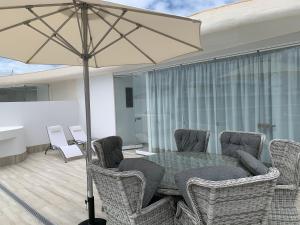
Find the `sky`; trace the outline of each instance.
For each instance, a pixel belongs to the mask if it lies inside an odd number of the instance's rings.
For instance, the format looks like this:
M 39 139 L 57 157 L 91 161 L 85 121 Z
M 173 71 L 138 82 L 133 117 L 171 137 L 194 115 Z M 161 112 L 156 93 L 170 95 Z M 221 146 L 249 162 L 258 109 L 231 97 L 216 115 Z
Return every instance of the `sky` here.
M 188 16 L 196 12 L 215 7 L 220 6 L 234 2 L 235 0 L 109 0 L 112 2 L 128 5 L 140 8 L 148 9 L 156 11 L 178 15 L 183 16 Z M 0 76 L 2 76 L 27 73 L 40 71 L 52 69 L 58 67 L 54 65 L 28 65 L 23 63 L 0 57 Z
M 182 16 L 188 16 L 196 12 L 198 12 L 202 10 L 212 8 L 230 3 L 231 3 L 237 0 L 111 0 L 109 1 L 127 5 L 128 5 L 141 8 L 153 10 Z

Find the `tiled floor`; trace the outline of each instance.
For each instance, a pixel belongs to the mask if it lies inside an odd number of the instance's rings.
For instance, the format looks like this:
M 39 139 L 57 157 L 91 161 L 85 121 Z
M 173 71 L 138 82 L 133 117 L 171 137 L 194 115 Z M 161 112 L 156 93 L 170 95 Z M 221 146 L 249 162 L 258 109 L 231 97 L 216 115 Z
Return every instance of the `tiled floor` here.
M 23 162 L 16 165 L 4 167 L 0 167 L 0 183 L 17 195 L 54 224 L 59 225 L 75 225 L 87 218 L 87 212 L 85 208 L 84 202 L 86 194 L 86 184 L 85 163 L 84 159 L 76 160 L 65 164 L 59 157 L 57 152 L 49 152 L 47 156 L 42 153 L 37 153 L 29 154 L 28 158 Z M 34 225 L 40 223 L 23 208 L 3 192 L 0 189 L 0 224 L 11 225 L 19 224 Z M 95 190 L 96 216 L 103 216 L 100 211 L 101 207 L 101 202 Z M 134 151 L 126 151 L 125 157 L 138 157 Z M 300 198 L 298 204 L 300 210 Z
M 30 205 L 34 209 L 36 210 L 54 224 L 59 225 L 75 225 L 87 218 L 87 213 L 84 202 L 86 197 L 86 180 L 85 159 L 76 160 L 66 163 L 60 158 L 58 152 L 50 151 L 45 157 L 44 152 L 29 154 L 27 159 L 23 162 L 12 166 L 0 167 L 0 183 Z M 16 202 L 0 190 L 0 225 L 4 225 L 26 224 L 31 225 L 40 224 L 37 220 Z M 96 214 L 101 217 L 101 202 L 95 189 L 95 194 Z M 134 151 L 126 151 L 125 157 L 138 157 Z

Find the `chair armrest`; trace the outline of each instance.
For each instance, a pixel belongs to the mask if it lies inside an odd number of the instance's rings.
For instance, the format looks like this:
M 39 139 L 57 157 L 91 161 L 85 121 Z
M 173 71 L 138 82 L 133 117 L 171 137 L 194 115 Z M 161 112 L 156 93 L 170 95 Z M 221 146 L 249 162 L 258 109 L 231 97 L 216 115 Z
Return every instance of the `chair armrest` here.
M 175 211 L 175 208 L 173 200 L 171 197 L 166 197 L 162 199 L 144 208 L 142 208 L 140 214 L 146 214 L 156 209 L 156 208 L 160 208 L 168 205 L 171 205 Z
M 276 185 L 275 188 L 275 190 L 289 190 L 293 191 L 298 189 L 299 188 L 295 185 Z
M 201 225 L 203 224 L 201 220 L 197 219 L 197 217 L 195 215 L 183 201 L 179 201 L 177 204 L 177 209 L 175 217 L 176 218 L 174 219 L 179 221 L 181 216 L 182 216 L 183 213 L 187 215 L 186 216 L 190 219 L 188 220 L 191 220 L 193 224 L 197 224 Z
M 157 215 L 160 214 L 162 218 L 166 217 L 168 212 L 174 219 L 175 212 L 175 208 L 174 203 L 171 197 L 166 197 L 146 207 L 141 209 L 140 211 L 135 213 L 130 216 L 133 219 L 137 219 L 145 216 L 151 214 L 155 215 L 155 218 L 153 215 L 153 219 L 154 217 L 156 221 L 157 219 Z

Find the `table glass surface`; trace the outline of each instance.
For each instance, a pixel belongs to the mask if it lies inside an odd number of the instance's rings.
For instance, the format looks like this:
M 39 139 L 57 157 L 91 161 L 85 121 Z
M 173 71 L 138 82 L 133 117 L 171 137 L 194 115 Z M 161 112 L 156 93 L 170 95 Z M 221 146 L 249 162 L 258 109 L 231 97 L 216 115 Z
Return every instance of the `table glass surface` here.
M 238 165 L 238 160 L 234 158 L 227 156 L 219 154 L 200 153 L 192 152 L 167 152 L 163 153 L 159 153 L 151 156 L 148 156 L 145 158 L 164 167 L 165 169 L 165 174 L 160 185 L 160 189 L 164 189 L 172 191 L 173 190 L 177 190 L 174 177 L 175 174 L 182 171 L 193 168 L 199 168 L 209 166 L 234 166 Z

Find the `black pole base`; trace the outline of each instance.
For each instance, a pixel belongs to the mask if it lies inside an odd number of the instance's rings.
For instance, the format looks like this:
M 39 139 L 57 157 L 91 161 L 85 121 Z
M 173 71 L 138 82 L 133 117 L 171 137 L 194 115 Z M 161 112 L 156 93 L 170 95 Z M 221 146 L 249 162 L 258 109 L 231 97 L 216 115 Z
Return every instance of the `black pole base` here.
M 98 218 L 95 218 L 94 221 L 95 222 L 91 224 L 89 219 L 80 223 L 79 225 L 106 225 L 106 220 Z
M 95 218 L 95 212 L 94 201 L 94 197 L 88 197 L 87 201 L 89 214 L 89 219 L 86 220 L 78 224 L 81 225 L 104 225 L 106 224 L 106 220 L 99 218 Z

